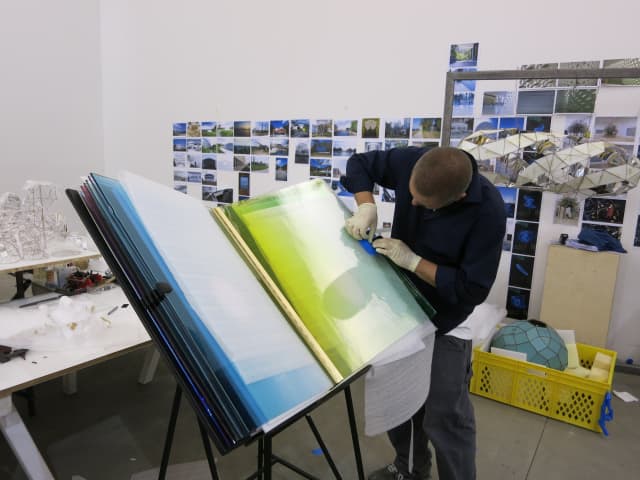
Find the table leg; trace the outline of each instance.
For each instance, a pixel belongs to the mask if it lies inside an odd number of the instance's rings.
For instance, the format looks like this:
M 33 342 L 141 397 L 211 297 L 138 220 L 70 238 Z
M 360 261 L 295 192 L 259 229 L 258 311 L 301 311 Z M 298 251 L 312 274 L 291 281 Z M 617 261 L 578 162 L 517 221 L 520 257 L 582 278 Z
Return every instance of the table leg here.
M 54 480 L 54 478 L 30 435 L 19 414 L 12 403 L 11 396 L 10 395 L 0 398 L 0 428 L 2 432 L 28 478 L 32 480 Z
M 160 358 L 159 353 L 155 347 L 156 346 L 151 346 L 147 351 L 145 355 L 143 366 L 140 372 L 138 380 L 139 384 L 145 384 L 150 383 L 153 379 Z

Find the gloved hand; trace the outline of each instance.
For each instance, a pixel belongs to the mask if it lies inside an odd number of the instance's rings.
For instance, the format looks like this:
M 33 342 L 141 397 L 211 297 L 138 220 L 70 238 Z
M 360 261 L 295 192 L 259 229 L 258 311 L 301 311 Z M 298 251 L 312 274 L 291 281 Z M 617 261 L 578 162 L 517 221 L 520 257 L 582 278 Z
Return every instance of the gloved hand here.
M 357 240 L 367 238 L 371 243 L 377 226 L 377 208 L 375 204 L 371 203 L 363 203 L 359 205 L 357 210 L 352 217 L 346 220 L 345 224 L 345 228 L 348 234 Z
M 407 270 L 408 270 L 414 273 L 422 257 L 415 254 L 402 240 L 390 238 L 381 238 L 373 242 L 373 246 L 376 250 L 379 253 L 386 256 L 398 266 Z

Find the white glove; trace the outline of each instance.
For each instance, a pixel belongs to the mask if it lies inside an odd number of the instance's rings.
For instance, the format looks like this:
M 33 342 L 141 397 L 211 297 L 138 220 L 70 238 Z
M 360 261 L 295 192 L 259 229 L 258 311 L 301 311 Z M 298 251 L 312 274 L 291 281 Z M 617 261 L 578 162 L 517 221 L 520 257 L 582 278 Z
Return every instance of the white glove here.
M 408 270 L 414 273 L 422 257 L 417 255 L 402 241 L 398 239 L 388 238 L 381 238 L 373 242 L 373 246 L 376 250 L 379 253 L 386 256 L 398 266 L 407 270 Z
M 375 204 L 371 203 L 363 203 L 358 206 L 358 209 L 353 216 L 346 220 L 345 224 L 345 228 L 348 234 L 357 240 L 367 238 L 371 243 L 377 227 L 377 208 Z

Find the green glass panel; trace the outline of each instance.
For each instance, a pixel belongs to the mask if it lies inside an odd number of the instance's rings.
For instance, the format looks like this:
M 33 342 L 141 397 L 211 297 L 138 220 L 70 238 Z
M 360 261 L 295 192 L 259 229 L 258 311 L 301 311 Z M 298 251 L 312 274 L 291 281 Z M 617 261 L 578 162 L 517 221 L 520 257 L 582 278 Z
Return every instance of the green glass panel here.
M 343 229 L 344 222 L 350 213 L 321 179 L 300 184 L 249 200 L 223 207 L 224 213 L 295 310 L 308 330 L 343 376 L 347 376 L 365 365 L 376 355 L 419 325 L 428 321 L 435 311 L 396 267 L 384 257 L 367 253 L 358 241 L 351 238 Z

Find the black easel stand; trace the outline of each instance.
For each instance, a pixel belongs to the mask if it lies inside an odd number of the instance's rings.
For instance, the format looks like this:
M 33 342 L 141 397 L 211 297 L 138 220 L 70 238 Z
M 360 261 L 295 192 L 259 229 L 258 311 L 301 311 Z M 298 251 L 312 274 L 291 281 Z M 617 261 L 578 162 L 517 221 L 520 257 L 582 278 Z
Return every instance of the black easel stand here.
M 274 454 L 272 450 L 272 440 L 275 435 L 299 419 L 301 416 L 296 416 L 276 431 L 262 435 L 258 440 L 258 470 L 245 480 L 271 480 L 272 466 L 279 463 L 304 478 L 311 480 L 319 480 L 319 479 L 284 459 Z M 159 472 L 158 480 L 165 480 L 166 473 L 181 400 L 182 390 L 178 383 L 175 393 Z M 359 480 L 364 480 L 364 472 L 351 394 L 348 384 L 344 389 L 344 391 L 354 452 Z M 329 465 L 336 479 L 342 480 L 342 477 L 309 413 L 303 413 L 305 418 Z M 217 471 L 208 436 L 202 422 L 198 419 L 199 427 L 211 474 L 212 480 L 220 480 Z

